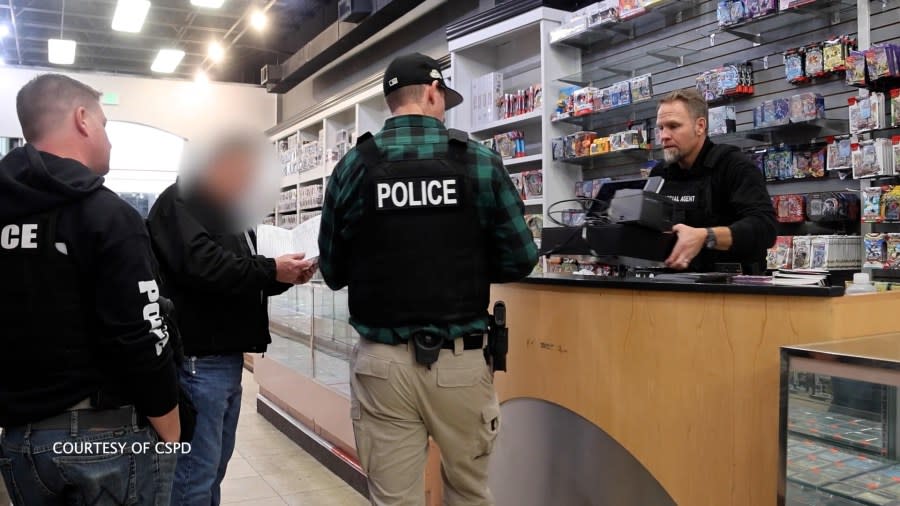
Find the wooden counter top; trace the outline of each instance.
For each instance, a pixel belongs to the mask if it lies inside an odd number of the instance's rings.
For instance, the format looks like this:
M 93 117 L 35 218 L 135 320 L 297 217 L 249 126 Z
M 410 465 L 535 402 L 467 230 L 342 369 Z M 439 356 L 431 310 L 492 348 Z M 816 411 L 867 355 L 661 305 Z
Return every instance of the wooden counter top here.
M 900 319 L 889 317 L 900 308 L 900 291 L 852 297 L 812 297 L 765 294 L 675 292 L 593 283 L 588 287 L 531 281 L 492 287 L 492 298 L 507 303 L 510 340 L 509 373 L 498 373 L 495 380 L 501 401 L 516 398 L 544 399 L 577 413 L 605 431 L 644 465 L 680 506 L 759 506 L 775 504 L 777 492 L 780 346 L 833 341 L 900 330 Z

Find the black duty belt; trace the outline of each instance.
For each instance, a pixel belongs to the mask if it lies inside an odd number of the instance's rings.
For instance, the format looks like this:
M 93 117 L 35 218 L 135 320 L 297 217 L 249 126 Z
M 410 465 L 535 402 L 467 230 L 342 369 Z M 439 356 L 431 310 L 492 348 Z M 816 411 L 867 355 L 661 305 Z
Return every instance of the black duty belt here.
M 75 425 L 80 430 L 105 429 L 112 429 L 132 426 L 135 416 L 140 427 L 147 426 L 147 421 L 145 417 L 135 414 L 132 406 L 119 407 L 121 408 L 100 410 L 88 409 L 67 411 L 30 424 L 32 430 L 68 430 Z M 77 416 L 77 420 L 72 419 Z
M 483 349 L 485 345 L 484 333 L 474 333 L 457 338 L 444 340 L 441 347 L 444 349 L 454 350 L 455 339 L 463 339 L 463 350 L 470 350 Z M 393 343 L 387 343 L 394 345 L 407 344 L 407 340 L 396 339 Z
M 463 349 L 468 350 L 483 349 L 485 344 L 484 339 L 484 334 L 480 333 L 472 334 L 461 337 L 463 341 Z M 443 341 L 442 348 L 447 349 L 454 349 L 455 338 Z

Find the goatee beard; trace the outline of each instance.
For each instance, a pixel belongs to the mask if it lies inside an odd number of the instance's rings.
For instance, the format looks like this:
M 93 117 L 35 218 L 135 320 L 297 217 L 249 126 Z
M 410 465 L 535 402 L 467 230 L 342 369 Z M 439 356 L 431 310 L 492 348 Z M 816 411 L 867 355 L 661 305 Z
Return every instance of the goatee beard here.
M 669 164 L 677 163 L 682 159 L 683 155 L 679 148 L 666 148 L 663 153 L 665 162 Z

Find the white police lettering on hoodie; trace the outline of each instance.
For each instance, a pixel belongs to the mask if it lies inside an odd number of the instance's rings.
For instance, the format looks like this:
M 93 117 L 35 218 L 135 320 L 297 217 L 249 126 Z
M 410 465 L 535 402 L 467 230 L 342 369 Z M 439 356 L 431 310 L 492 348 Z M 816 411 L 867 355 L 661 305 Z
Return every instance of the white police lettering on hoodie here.
M 38 224 L 25 224 L 21 225 L 15 224 L 11 224 L 0 227 L 0 248 L 7 250 L 20 249 L 37 249 L 37 238 Z
M 375 197 L 376 209 L 380 211 L 387 210 L 457 207 L 461 204 L 459 177 L 438 177 L 434 178 L 425 178 L 394 180 L 380 180 L 375 183 Z

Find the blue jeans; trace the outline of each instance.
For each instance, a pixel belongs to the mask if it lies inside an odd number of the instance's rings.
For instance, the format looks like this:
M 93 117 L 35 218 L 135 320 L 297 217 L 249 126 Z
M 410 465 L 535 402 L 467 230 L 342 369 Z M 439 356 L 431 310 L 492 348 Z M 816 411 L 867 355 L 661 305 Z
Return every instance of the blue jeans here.
M 165 506 L 169 504 L 176 457 L 174 453 L 158 453 L 153 449 L 159 440 L 153 428 L 133 426 L 100 429 L 78 428 L 74 430 L 32 430 L 27 426 L 7 428 L 0 442 L 0 471 L 14 506 L 69 506 L 78 505 L 115 506 L 122 505 Z
M 197 421 L 191 453 L 178 456 L 172 499 L 172 506 L 215 506 L 220 503 L 221 497 L 220 487 L 235 446 L 235 438 L 241 402 L 243 354 L 236 354 L 195 357 L 187 357 L 179 371 L 180 381 L 197 409 Z

